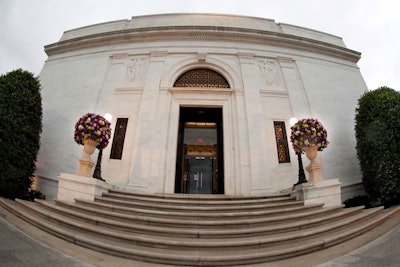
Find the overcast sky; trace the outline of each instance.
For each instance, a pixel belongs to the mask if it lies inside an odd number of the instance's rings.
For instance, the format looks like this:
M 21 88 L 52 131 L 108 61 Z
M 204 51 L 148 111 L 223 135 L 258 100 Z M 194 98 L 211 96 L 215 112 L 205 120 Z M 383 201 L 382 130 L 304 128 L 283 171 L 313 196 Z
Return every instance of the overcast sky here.
M 399 50 L 400 46 L 400 1 L 396 0 L 107 0 L 0 0 L 0 75 L 18 68 L 24 69 L 39 75 L 47 57 L 44 51 L 44 46 L 58 41 L 64 31 L 93 24 L 116 20 L 129 19 L 133 16 L 166 13 L 219 13 L 252 16 L 272 19 L 276 22 L 288 23 L 325 32 L 342 37 L 348 48 L 362 53 L 361 59 L 358 63 L 368 88 L 375 89 L 385 85 L 400 91 L 400 72 L 398 68 L 400 60 Z

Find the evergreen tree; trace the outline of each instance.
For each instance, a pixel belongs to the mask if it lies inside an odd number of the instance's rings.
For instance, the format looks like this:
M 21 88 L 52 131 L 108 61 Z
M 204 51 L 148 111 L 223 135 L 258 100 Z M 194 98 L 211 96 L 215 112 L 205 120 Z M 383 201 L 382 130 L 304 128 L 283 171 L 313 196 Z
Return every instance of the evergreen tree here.
M 376 90 L 367 92 L 359 99 L 355 117 L 356 123 L 355 127 L 357 146 L 357 155 L 360 162 L 361 170 L 363 177 L 363 183 L 365 190 L 373 200 L 378 201 L 386 205 L 400 203 L 400 92 L 387 87 L 381 87 Z
M 29 198 L 32 181 L 32 177 L 36 166 L 36 159 L 40 144 L 40 135 L 42 128 L 42 109 L 39 79 L 29 72 L 19 69 L 0 76 L 0 180 L 0 195 L 10 199 L 19 198 L 25 199 Z

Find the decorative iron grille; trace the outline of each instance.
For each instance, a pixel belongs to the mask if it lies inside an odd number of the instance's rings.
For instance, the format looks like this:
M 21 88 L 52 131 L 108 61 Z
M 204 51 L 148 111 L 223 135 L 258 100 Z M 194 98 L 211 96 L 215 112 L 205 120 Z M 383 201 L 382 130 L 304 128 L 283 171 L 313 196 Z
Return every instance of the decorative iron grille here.
M 279 163 L 286 163 L 290 162 L 290 158 L 289 154 L 288 143 L 286 134 L 285 123 L 281 121 L 274 121 L 274 125 L 276 141 L 278 155 L 278 159 Z
M 115 129 L 112 146 L 111 149 L 110 158 L 113 159 L 122 159 L 122 155 L 125 137 L 127 127 L 128 119 L 129 118 L 118 118 L 116 124 Z
M 193 69 L 186 72 L 181 75 L 175 82 L 174 87 L 198 87 L 203 88 L 201 87 L 210 88 L 230 88 L 230 87 L 227 81 L 223 76 L 216 72 L 212 70 L 203 68 L 199 68 L 197 69 Z

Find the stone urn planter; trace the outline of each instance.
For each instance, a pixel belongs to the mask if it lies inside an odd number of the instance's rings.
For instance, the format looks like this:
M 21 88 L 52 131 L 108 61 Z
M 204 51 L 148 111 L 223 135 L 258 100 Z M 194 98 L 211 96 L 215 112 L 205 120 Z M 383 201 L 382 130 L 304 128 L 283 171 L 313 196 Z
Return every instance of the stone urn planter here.
M 308 145 L 310 146 L 306 146 L 303 148 L 306 154 L 306 156 L 310 161 L 310 163 L 306 168 L 309 174 L 309 183 L 313 183 L 324 180 L 321 174 L 321 164 L 317 163 L 316 159 L 318 155 L 318 146 L 314 145 Z
M 95 150 L 98 145 L 98 142 L 91 140 L 85 140 L 83 141 L 84 149 L 84 154 L 83 158 L 79 159 L 80 164 L 80 168 L 78 172 L 78 175 L 87 177 L 91 177 L 92 175 L 92 170 L 95 164 L 91 157 Z
M 97 141 L 89 140 L 85 140 L 83 141 L 84 147 L 84 154 L 85 152 L 84 158 L 89 160 L 91 159 L 90 157 L 94 152 L 99 143 Z
M 309 162 L 314 163 L 316 158 L 317 158 L 318 152 L 318 146 L 314 145 L 310 145 L 305 147 L 304 146 L 304 150 L 306 154 L 306 157 L 311 161 Z
M 304 151 L 307 157 L 310 161 L 310 165 L 305 168 L 309 173 L 309 178 L 308 182 L 313 184 L 313 183 L 324 180 L 321 174 L 321 164 L 317 163 L 316 159 L 318 155 L 318 151 L 321 151 L 326 148 L 329 143 L 327 139 L 327 132 L 321 123 L 317 119 L 310 118 L 298 120 L 291 128 L 291 141 L 296 154 L 300 155 Z
M 95 114 L 91 113 L 87 113 L 79 119 L 75 125 L 75 129 L 74 138 L 75 142 L 79 144 L 84 146 L 84 154 L 83 158 L 79 159 L 80 164 L 80 168 L 77 174 L 80 176 L 92 177 L 92 169 L 95 165 L 90 157 L 94 152 L 96 148 L 100 149 L 104 149 L 108 144 L 111 133 L 110 122 L 102 116 Z

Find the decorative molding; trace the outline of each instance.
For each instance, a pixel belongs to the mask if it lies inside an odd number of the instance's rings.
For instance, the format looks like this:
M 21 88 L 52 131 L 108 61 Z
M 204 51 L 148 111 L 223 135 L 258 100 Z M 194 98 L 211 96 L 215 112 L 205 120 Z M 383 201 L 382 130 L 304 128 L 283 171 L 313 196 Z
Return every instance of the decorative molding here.
M 277 60 L 281 63 L 293 63 L 294 61 L 294 59 L 293 58 L 283 57 L 276 57 Z
M 153 62 L 164 61 L 168 54 L 168 52 L 166 51 L 153 51 L 149 54 L 151 55 L 150 61 Z
M 203 62 L 204 63 L 206 61 L 207 53 L 203 52 L 199 52 L 197 55 L 198 60 L 199 62 Z
M 115 94 L 142 94 L 143 92 L 143 87 L 120 87 L 115 89 Z
M 45 52 L 49 56 L 76 50 L 100 47 L 122 45 L 142 42 L 189 41 L 237 42 L 242 43 L 258 44 L 271 46 L 275 46 L 310 52 L 323 54 L 337 58 L 349 60 L 356 63 L 361 58 L 361 53 L 349 49 L 341 46 L 317 40 L 295 35 L 282 33 L 278 32 L 239 28 L 229 27 L 225 27 L 219 31 L 213 26 L 162 26 L 146 29 L 144 28 L 119 30 L 94 34 L 65 40 L 45 46 Z
M 244 91 L 242 90 L 238 91 L 240 90 L 236 91 L 235 89 L 234 94 L 237 96 L 244 96 Z
M 237 55 L 239 58 L 240 63 L 245 64 L 250 64 L 254 63 L 254 53 L 237 53 Z
M 280 91 L 266 90 L 260 90 L 260 95 L 263 97 L 274 97 L 285 98 L 289 97 L 288 92 L 284 91 Z
M 232 89 L 222 88 L 204 88 L 190 87 L 184 88 L 186 87 L 174 87 L 170 89 L 170 92 L 173 94 L 216 94 L 231 95 L 233 91 Z
M 118 54 L 114 54 L 110 57 L 116 60 L 119 59 L 126 59 L 128 57 L 128 53 L 122 53 Z
M 277 57 L 278 62 L 279 62 L 281 67 L 288 68 L 293 68 L 295 61 L 293 58 L 281 57 Z
M 159 91 L 160 94 L 168 94 L 170 92 L 169 88 L 160 88 Z
M 111 56 L 110 57 L 112 60 L 112 64 L 123 64 L 125 61 L 127 57 L 128 59 L 128 54 L 126 53 L 123 53 L 119 54 L 114 54 Z

